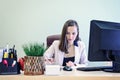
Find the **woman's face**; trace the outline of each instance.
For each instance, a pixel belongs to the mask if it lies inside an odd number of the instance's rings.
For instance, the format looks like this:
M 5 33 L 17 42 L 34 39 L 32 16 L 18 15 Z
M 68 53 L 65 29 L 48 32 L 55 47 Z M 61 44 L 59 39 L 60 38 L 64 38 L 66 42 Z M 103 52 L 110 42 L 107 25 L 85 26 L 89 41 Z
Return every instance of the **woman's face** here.
M 75 40 L 78 33 L 77 28 L 76 26 L 69 26 L 67 29 L 66 37 L 68 42 L 68 44 L 73 44 L 74 40 Z

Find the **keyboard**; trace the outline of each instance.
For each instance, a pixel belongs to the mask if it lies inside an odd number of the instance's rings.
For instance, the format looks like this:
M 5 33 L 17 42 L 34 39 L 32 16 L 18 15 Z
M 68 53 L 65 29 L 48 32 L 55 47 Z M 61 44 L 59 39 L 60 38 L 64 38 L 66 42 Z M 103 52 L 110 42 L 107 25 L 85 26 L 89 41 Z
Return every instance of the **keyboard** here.
M 80 67 L 76 69 L 79 71 L 98 71 L 106 69 L 112 69 L 112 67 L 110 66 L 98 66 L 96 67 Z

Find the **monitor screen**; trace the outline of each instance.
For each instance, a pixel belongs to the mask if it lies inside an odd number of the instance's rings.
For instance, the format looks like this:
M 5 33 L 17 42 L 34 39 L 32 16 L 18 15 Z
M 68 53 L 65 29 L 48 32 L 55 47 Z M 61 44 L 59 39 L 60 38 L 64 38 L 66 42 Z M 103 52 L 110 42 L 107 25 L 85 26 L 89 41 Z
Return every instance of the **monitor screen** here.
M 120 23 L 114 22 L 105 21 L 97 20 L 92 20 L 90 24 L 90 28 L 89 43 L 88 58 L 89 61 L 113 61 L 113 68 L 115 68 L 114 70 L 115 72 L 116 68 L 116 67 L 120 67 Z M 120 72 L 120 68 L 119 71 L 117 68 L 117 72 L 118 71 Z

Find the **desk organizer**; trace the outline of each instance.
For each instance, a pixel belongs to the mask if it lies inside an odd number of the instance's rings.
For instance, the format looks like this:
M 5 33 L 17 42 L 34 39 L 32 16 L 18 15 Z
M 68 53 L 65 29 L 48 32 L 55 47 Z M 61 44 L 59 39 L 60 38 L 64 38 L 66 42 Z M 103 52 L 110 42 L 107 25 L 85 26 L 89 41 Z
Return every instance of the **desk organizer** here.
M 17 57 L 16 50 L 13 48 L 8 50 L 4 49 L 3 50 L 3 55 L 2 59 L 0 63 L 0 75 L 6 75 L 9 74 L 7 75 L 12 74 L 20 74 L 20 67 L 18 66 L 20 66 L 18 62 L 17 61 Z M 2 53 L 1 52 L 1 54 L 2 54 Z
M 0 63 L 0 73 L 1 75 L 12 74 L 20 74 L 19 66 L 20 65 L 16 62 L 14 66 L 12 66 L 12 65 L 14 61 L 14 59 L 12 59 L 6 58 L 8 59 L 3 59 L 7 61 L 8 61 L 8 65 L 3 64 L 3 62 Z

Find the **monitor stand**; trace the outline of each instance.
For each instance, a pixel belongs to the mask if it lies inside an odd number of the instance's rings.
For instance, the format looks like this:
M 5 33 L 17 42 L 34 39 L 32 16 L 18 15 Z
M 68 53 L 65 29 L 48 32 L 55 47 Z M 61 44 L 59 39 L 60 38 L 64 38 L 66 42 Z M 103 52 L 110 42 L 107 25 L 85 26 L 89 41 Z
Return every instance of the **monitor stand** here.
M 105 68 L 107 69 L 103 69 L 103 71 L 107 72 L 120 73 L 120 51 L 112 54 L 114 58 L 114 60 L 112 62 L 112 68 L 109 69 Z

